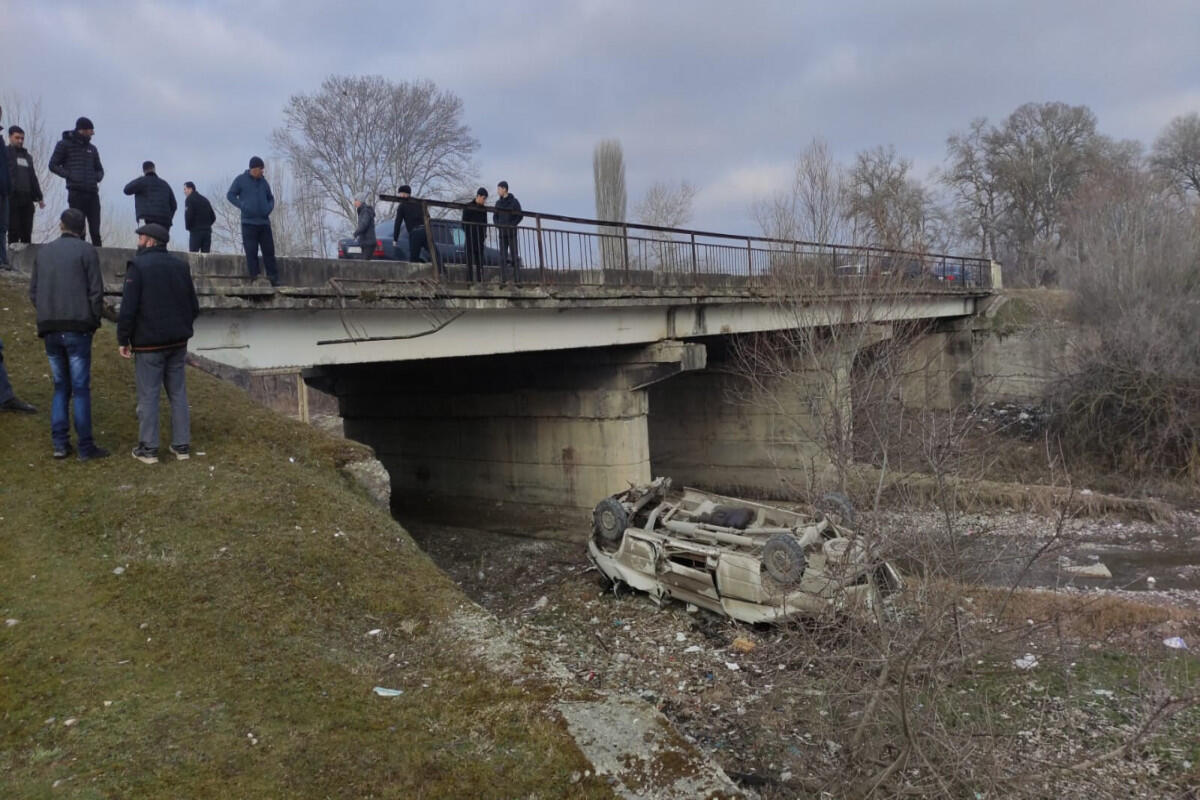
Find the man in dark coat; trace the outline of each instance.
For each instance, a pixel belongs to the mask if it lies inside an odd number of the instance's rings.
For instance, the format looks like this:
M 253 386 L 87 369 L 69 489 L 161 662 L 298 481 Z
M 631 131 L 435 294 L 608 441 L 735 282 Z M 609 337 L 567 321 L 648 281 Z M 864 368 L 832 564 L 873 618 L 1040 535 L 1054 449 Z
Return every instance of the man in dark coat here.
M 161 389 L 165 388 L 170 407 L 172 435 L 169 450 L 179 460 L 190 459 L 190 418 L 186 391 L 185 370 L 188 339 L 193 335 L 193 324 L 200 311 L 188 264 L 167 252 L 168 230 L 156 222 L 138 227 L 138 254 L 128 265 L 122 297 L 117 334 L 120 355 L 125 358 L 134 357 L 140 444 L 131 452 L 134 458 L 146 464 L 157 464 L 159 443 L 159 398 Z
M 9 211 L 11 184 L 11 179 L 8 167 L 6 162 L 0 170 L 0 269 L 12 269 L 8 263 L 7 246 L 7 234 L 10 216 Z M 0 146 L 3 146 L 3 138 L 0 134 Z
M 31 274 L 29 296 L 36 308 L 38 335 L 43 338 L 54 388 L 51 412 L 51 429 L 54 459 L 63 459 L 71 455 L 70 432 L 70 405 L 73 397 L 74 423 L 78 442 L 78 459 L 84 461 L 106 457 L 110 453 L 94 443 L 92 428 L 90 382 L 91 353 L 93 334 L 100 326 L 103 297 L 103 287 L 98 256 L 94 247 L 83 240 L 85 221 L 83 211 L 68 208 L 60 217 L 62 237 L 37 249 Z
M 375 224 L 375 212 L 373 206 L 367 203 L 366 198 L 353 201 L 357 211 L 357 225 L 353 235 L 362 249 L 364 260 L 371 260 L 377 243 L 377 238 Z
M 465 236 L 465 252 L 469 281 L 476 282 L 483 282 L 483 260 L 487 221 L 486 202 L 489 192 L 480 186 L 472 203 L 463 207 L 462 220 Z
M 14 412 L 32 414 L 38 410 L 32 405 L 23 401 L 16 396 L 7 373 L 3 357 L 3 341 L 0 339 L 0 412 Z
M 269 216 L 273 210 L 275 201 L 270 185 L 264 176 L 265 164 L 259 156 L 250 158 L 248 170 L 235 178 L 226 196 L 227 200 L 241 211 L 241 231 L 249 276 L 257 282 L 259 278 L 259 266 L 258 255 L 260 247 L 267 277 L 271 286 L 277 286 L 279 282 L 272 231 Z
M 173 217 L 177 210 L 177 202 L 171 186 L 156 174 L 155 164 L 151 161 L 145 161 L 142 166 L 143 175 L 129 182 L 124 188 L 124 194 L 135 197 L 135 217 L 140 224 L 156 223 L 169 230 L 173 223 Z
M 184 183 L 185 203 L 185 227 L 189 234 L 189 252 L 209 253 L 211 248 L 212 228 L 216 221 L 216 217 L 213 207 L 208 199 L 196 191 L 195 184 L 190 181 Z
M 420 257 L 421 250 L 427 246 L 427 239 L 424 224 L 424 213 L 420 203 L 411 199 L 411 187 L 407 185 L 401 185 L 397 193 L 402 200 L 397 207 L 397 216 L 393 229 L 393 239 L 394 247 L 398 244 L 401 226 L 406 227 L 408 232 L 408 243 L 409 261 L 421 263 L 425 260 Z
M 499 197 L 495 203 L 494 222 L 497 227 L 500 253 L 500 266 L 501 280 L 505 281 L 505 264 L 511 264 L 514 284 L 517 280 L 519 275 L 518 234 L 517 227 L 522 220 L 521 206 L 515 195 L 510 194 L 507 181 L 500 181 L 497 186 Z
M 94 135 L 94 126 L 90 119 L 81 116 L 76 122 L 75 129 L 63 132 L 62 139 L 57 143 L 49 163 L 50 171 L 66 180 L 69 207 L 80 210 L 85 216 L 92 244 L 97 247 L 101 246 L 101 212 L 98 185 L 105 175 L 97 149 L 90 143 Z
M 31 243 L 35 209 L 35 203 L 41 210 L 45 208 L 43 195 L 31 155 L 24 146 L 25 131 L 17 125 L 9 127 L 9 143 L 7 149 L 8 168 L 12 183 L 10 198 L 10 213 L 8 239 L 9 244 L 21 243 L 26 244 Z

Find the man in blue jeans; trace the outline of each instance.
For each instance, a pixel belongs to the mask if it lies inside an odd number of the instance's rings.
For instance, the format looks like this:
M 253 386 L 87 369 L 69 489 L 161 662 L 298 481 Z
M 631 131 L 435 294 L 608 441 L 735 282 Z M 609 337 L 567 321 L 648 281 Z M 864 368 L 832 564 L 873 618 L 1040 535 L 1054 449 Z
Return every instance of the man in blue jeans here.
M 258 252 L 261 247 L 266 274 L 271 286 L 278 286 L 279 279 L 275 257 L 273 237 L 269 216 L 273 210 L 275 200 L 269 184 L 264 175 L 265 164 L 259 156 L 250 158 L 248 171 L 236 177 L 227 193 L 227 200 L 240 210 L 241 216 L 241 230 L 248 271 L 252 281 L 259 282 Z
M 35 257 L 30 282 L 30 298 L 36 308 L 38 335 L 44 339 L 54 387 L 51 415 L 51 429 L 54 459 L 66 459 L 72 452 L 70 437 L 70 403 L 72 399 L 79 460 L 86 461 L 107 457 L 109 451 L 95 444 L 92 432 L 90 386 L 91 347 L 94 331 L 100 327 L 103 291 L 99 260 L 95 248 L 83 240 L 85 225 L 85 214 L 77 209 L 67 209 L 60 217 L 61 238 L 39 248 Z

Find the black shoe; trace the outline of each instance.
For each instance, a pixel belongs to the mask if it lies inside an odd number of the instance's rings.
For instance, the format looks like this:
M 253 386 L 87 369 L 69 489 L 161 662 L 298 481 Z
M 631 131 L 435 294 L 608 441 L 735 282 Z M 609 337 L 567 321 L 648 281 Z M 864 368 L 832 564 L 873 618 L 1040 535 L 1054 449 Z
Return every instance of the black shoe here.
M 132 450 L 132 456 L 143 463 L 148 464 L 158 464 L 157 449 L 149 447 L 143 443 L 139 443 L 137 447 Z
M 69 443 L 61 448 L 56 447 L 53 452 L 53 458 L 61 460 L 62 459 L 66 459 L 75 451 Z
M 82 462 L 101 459 L 109 457 L 112 454 L 106 449 L 98 446 L 94 446 L 86 451 L 81 451 L 78 455 L 78 460 Z
M 188 460 L 190 457 L 190 446 L 187 444 L 178 444 L 180 445 L 171 444 L 169 447 L 169 451 L 176 456 L 177 460 Z
M 33 414 L 37 412 L 37 408 L 14 396 L 0 405 L 0 411 L 7 411 L 20 413 Z

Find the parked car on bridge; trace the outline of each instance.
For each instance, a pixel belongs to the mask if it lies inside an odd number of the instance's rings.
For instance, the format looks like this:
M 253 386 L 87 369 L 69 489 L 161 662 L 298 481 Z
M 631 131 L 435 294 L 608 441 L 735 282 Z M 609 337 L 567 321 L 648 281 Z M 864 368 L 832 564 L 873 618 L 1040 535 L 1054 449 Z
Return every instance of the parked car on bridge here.
M 956 262 L 941 262 L 930 265 L 929 274 L 933 279 L 961 286 L 977 286 L 982 284 L 982 267 L 975 265 L 966 265 Z
M 798 615 L 817 615 L 831 610 L 859 615 L 879 610 L 888 595 L 903 588 L 902 576 L 891 563 L 879 559 L 851 529 L 853 510 L 845 496 L 831 492 L 810 515 L 691 489 L 672 493 L 670 478 L 659 478 L 649 484 L 631 488 L 601 500 L 593 512 L 593 533 L 588 542 L 588 554 L 601 573 L 613 581 L 647 593 L 657 602 L 668 596 L 747 623 L 781 622 Z
M 465 233 L 461 221 L 434 218 L 431 222 L 439 260 L 445 263 L 465 263 Z M 377 241 L 372 257 L 376 259 L 408 261 L 413 260 L 408 251 L 408 235 L 404 230 L 398 242 L 392 242 L 396 219 L 385 219 L 376 223 Z M 355 238 L 347 236 L 338 240 L 338 259 L 364 259 L 362 248 Z M 484 265 L 497 267 L 500 263 L 500 252 L 496 247 L 484 246 Z

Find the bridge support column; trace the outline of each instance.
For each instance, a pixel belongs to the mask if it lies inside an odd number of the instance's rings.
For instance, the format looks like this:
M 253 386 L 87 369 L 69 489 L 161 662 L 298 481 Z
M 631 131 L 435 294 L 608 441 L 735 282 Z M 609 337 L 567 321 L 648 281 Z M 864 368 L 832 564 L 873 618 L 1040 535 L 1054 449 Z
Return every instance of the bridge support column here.
M 947 411 L 972 404 L 975 395 L 973 334 L 969 319 L 944 321 L 938 324 L 934 330 L 912 343 L 905 354 L 905 378 L 901 386 L 902 400 L 907 407 L 933 409 Z
M 679 372 L 704 367 L 704 345 L 666 342 L 642 347 L 617 347 L 543 353 L 320 368 L 309 373 L 308 382 L 338 396 L 347 436 L 371 445 L 391 474 L 394 502 L 403 503 L 406 497 L 467 498 L 528 504 L 591 508 L 601 497 L 650 478 L 647 387 Z
M 738 373 L 729 357 L 716 348 L 711 348 L 709 369 L 682 375 L 650 389 L 649 437 L 653 474 L 671 476 L 677 485 L 687 484 L 725 493 L 746 493 L 762 497 L 792 497 L 833 483 L 831 450 L 849 442 L 851 411 L 850 379 L 853 356 L 833 349 L 816 357 L 796 354 L 793 367 L 777 375 L 759 375 L 755 385 Z

